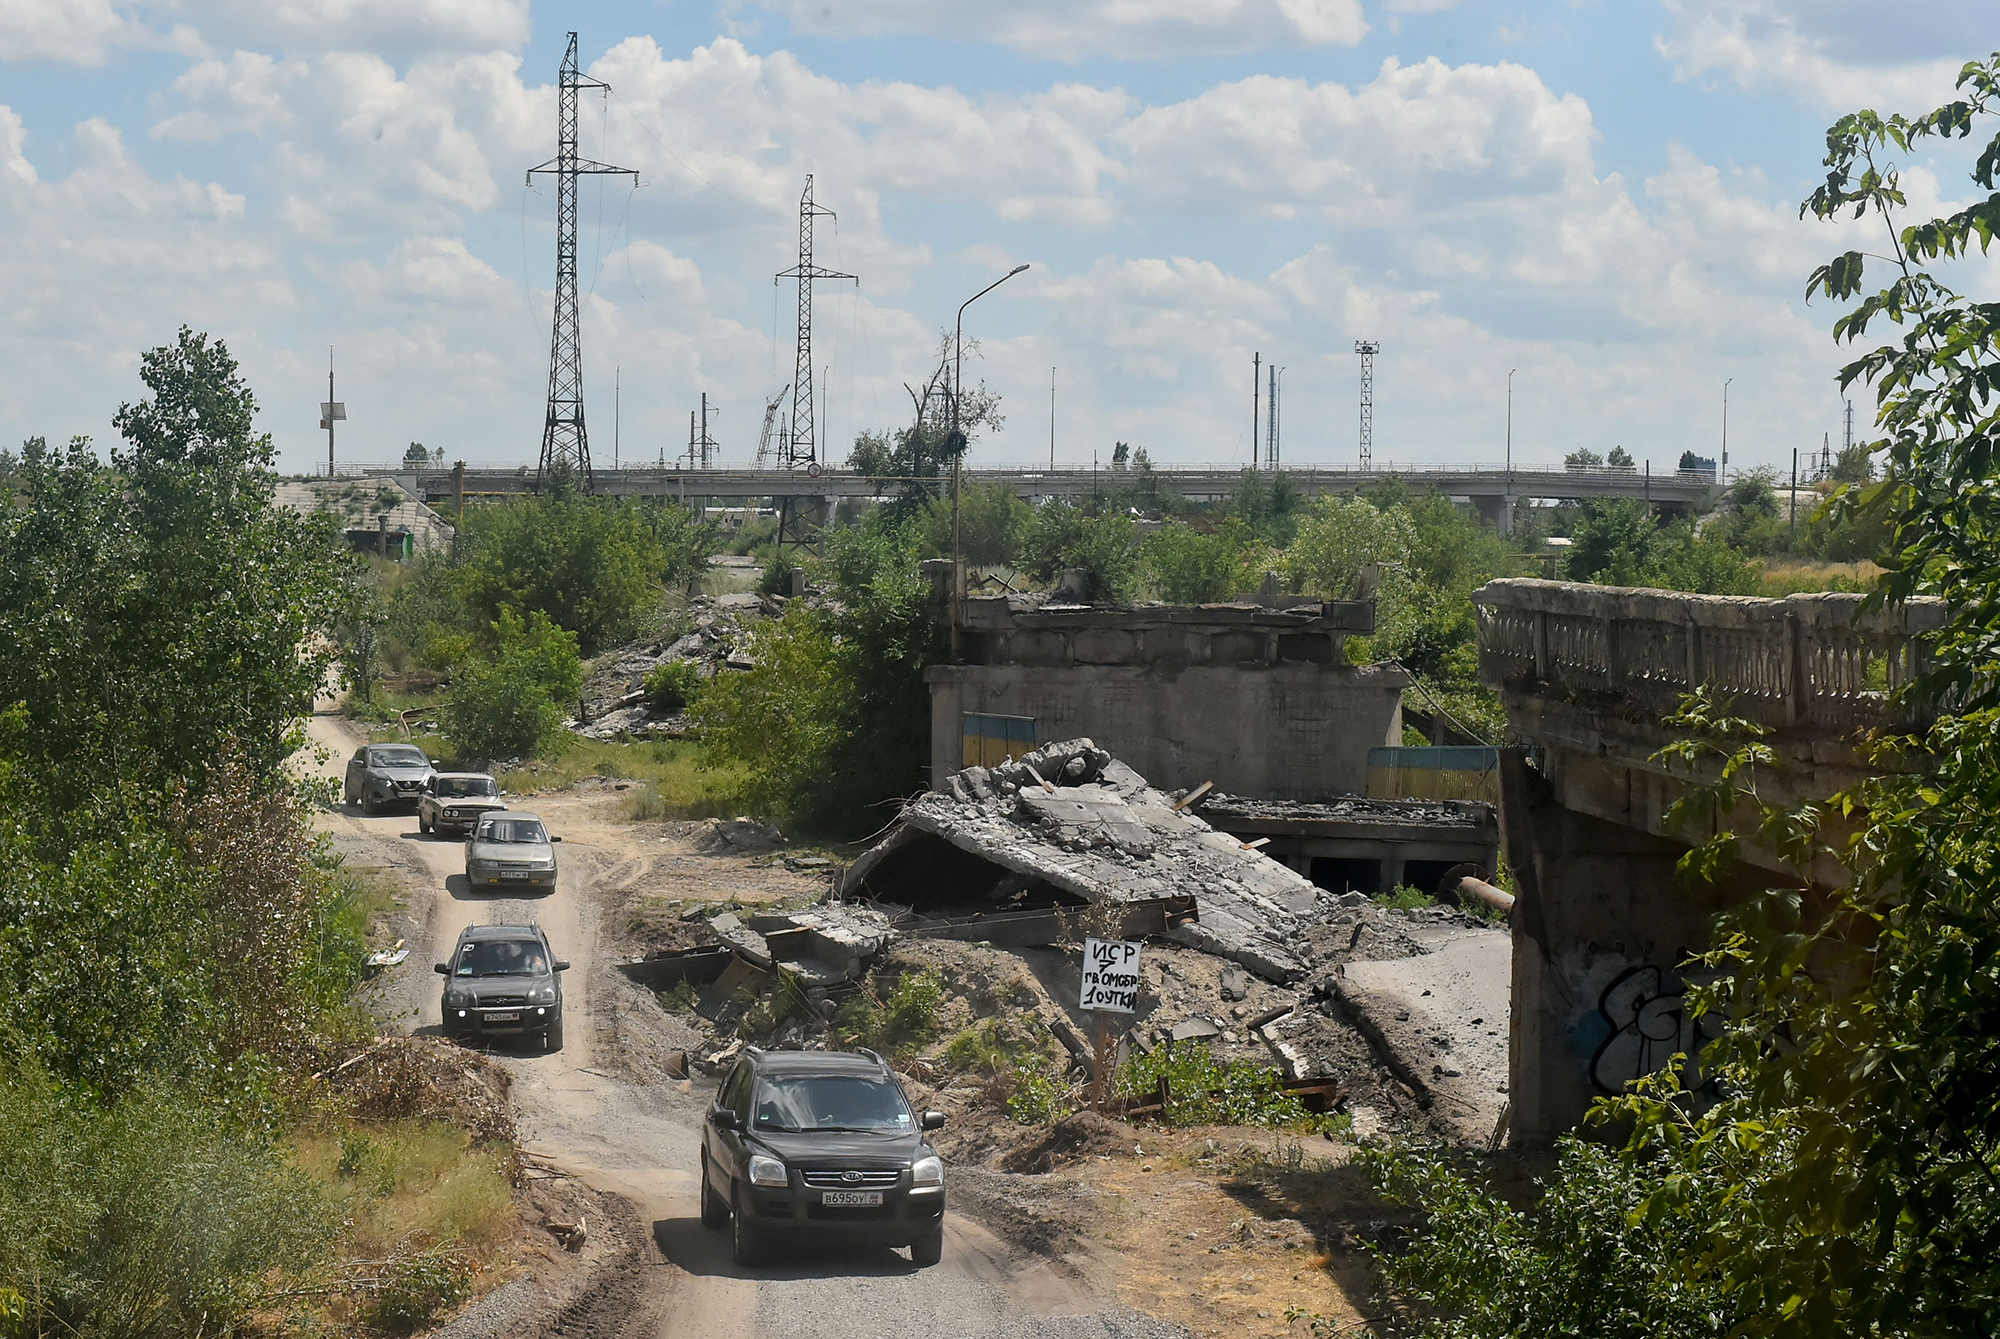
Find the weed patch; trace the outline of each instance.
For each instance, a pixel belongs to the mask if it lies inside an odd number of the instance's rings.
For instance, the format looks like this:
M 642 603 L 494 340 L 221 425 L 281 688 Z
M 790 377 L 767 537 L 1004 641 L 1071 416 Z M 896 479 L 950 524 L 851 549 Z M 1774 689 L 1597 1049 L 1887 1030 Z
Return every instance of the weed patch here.
M 1149 1054 L 1132 1057 L 1118 1072 L 1116 1088 L 1123 1097 L 1141 1097 L 1157 1093 L 1165 1080 L 1167 1097 L 1162 1118 L 1171 1126 L 1223 1124 L 1312 1132 L 1326 1128 L 1329 1118 L 1308 1111 L 1299 1098 L 1284 1091 L 1278 1070 L 1237 1060 L 1223 1065 L 1204 1042 L 1192 1040 L 1163 1045 Z

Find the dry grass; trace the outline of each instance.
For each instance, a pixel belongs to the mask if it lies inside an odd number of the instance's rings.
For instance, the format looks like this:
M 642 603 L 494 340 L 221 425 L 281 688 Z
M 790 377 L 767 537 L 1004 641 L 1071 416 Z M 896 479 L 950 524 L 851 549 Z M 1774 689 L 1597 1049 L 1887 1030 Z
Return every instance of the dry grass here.
M 1835 591 L 1863 591 L 1871 588 L 1884 570 L 1868 559 L 1850 563 L 1824 562 L 1805 559 L 1773 558 L 1757 562 L 1762 595 L 1775 597 L 1796 593 Z
M 515 1232 L 511 1151 L 503 1146 L 475 1143 L 465 1129 L 435 1121 L 403 1120 L 341 1124 L 300 1134 L 294 1141 L 294 1162 L 323 1184 L 349 1221 L 340 1252 L 350 1258 L 384 1258 L 415 1246 L 458 1245 L 479 1251 L 504 1241 Z
M 511 793 L 567 788 L 586 776 L 626 779 L 641 783 L 628 793 L 626 817 L 643 822 L 674 818 L 732 817 L 745 812 L 741 795 L 746 778 L 743 768 L 732 766 L 708 767 L 699 742 L 670 740 L 625 743 L 579 739 L 556 760 L 537 762 L 499 775 L 500 785 Z

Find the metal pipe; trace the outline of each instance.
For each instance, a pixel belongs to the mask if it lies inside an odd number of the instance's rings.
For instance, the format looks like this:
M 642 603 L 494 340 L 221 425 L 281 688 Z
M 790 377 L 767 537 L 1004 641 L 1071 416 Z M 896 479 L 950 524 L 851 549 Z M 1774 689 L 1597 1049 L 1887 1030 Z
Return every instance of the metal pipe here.
M 1455 891 L 1460 902 L 1475 901 L 1504 914 L 1512 913 L 1516 898 L 1500 888 L 1475 877 L 1467 876 L 1460 880 Z

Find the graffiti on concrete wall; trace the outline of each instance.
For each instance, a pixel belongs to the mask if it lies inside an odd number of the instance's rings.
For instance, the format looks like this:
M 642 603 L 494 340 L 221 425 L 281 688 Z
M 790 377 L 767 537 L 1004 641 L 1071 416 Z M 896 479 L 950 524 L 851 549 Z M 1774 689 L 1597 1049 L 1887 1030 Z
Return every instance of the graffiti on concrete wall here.
M 1691 1063 L 1684 1081 L 1689 1089 L 1700 1092 L 1713 1082 L 1694 1066 L 1703 1047 L 1719 1033 L 1720 1020 L 1712 1015 L 1698 1018 L 1691 1013 L 1684 998 L 1689 984 L 1677 974 L 1653 965 L 1637 965 L 1618 974 L 1601 992 L 1597 1008 L 1608 1033 L 1596 1050 L 1590 1062 L 1590 1079 L 1598 1091 L 1611 1096 L 1622 1092 L 1629 1081 L 1664 1069 L 1675 1054 L 1687 1054 Z

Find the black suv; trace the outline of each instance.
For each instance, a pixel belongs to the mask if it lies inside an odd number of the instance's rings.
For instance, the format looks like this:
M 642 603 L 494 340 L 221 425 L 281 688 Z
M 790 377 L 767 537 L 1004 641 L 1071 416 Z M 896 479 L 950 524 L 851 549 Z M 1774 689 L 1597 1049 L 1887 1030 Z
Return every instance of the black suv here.
M 449 961 L 436 963 L 434 971 L 446 977 L 442 1001 L 443 1030 L 456 1041 L 505 1035 L 532 1038 L 550 1052 L 563 1047 L 562 986 L 559 974 L 569 969 L 569 962 L 555 957 L 544 931 L 538 926 L 485 925 L 469 927 L 461 933 Z
M 941 1160 L 924 1135 L 943 1126 L 942 1112 L 915 1113 L 893 1070 L 874 1052 L 769 1052 L 749 1047 L 724 1080 L 705 1120 L 700 1158 L 702 1223 L 713 1230 L 734 1225 L 734 1259 L 741 1267 L 757 1264 L 774 1237 L 813 1235 L 842 1241 L 909 1247 L 916 1266 L 933 1265 L 942 1257 L 945 1192 Z

